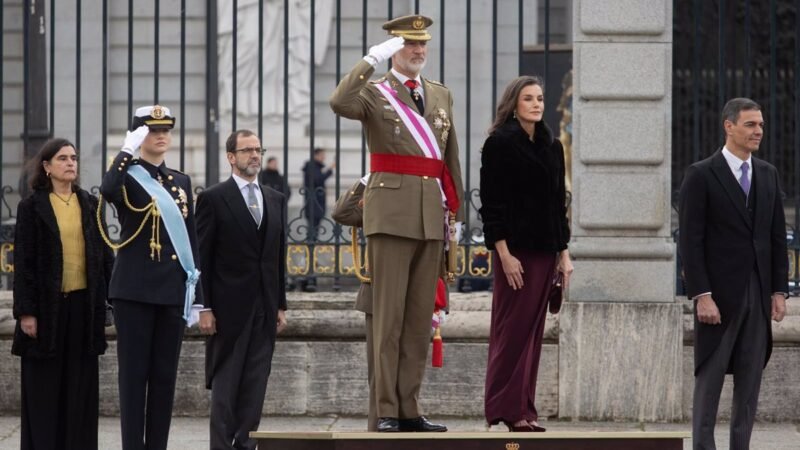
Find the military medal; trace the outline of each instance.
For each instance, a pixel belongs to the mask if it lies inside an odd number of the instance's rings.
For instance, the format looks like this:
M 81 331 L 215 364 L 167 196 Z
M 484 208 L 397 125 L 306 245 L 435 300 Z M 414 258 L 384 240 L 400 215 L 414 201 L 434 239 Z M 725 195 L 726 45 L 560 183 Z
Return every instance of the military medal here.
M 400 135 L 400 129 L 399 125 L 396 125 L 394 129 L 394 134 L 398 136 Z
M 188 216 L 188 197 L 184 189 L 178 186 L 178 194 L 179 198 L 177 201 L 181 207 L 182 216 L 185 220 Z

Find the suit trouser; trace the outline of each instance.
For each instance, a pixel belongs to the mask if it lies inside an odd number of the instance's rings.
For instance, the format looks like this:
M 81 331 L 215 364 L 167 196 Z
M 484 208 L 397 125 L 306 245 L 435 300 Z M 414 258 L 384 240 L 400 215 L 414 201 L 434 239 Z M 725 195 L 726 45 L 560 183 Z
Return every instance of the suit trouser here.
M 374 351 L 373 322 L 373 318 L 371 313 L 365 313 L 366 354 L 367 358 L 368 380 L 369 389 L 368 402 L 368 431 L 377 431 L 377 408 L 375 388 L 375 374 Z
M 210 426 L 210 446 L 211 450 L 246 449 L 255 449 L 257 442 L 249 437 L 249 432 L 257 430 L 260 422 L 275 341 L 275 331 L 270 332 L 269 327 L 276 328 L 276 321 L 268 319 L 263 307 L 257 304 L 254 313 L 250 315 L 230 354 L 217 368 L 214 374 L 212 384 Z
M 742 310 L 734 322 L 729 324 L 717 349 L 700 367 L 696 375 L 693 403 L 693 449 L 698 450 L 716 449 L 714 438 L 714 429 L 720 397 L 726 371 L 730 365 L 733 370 L 733 379 L 734 385 L 730 429 L 730 449 L 748 449 L 757 407 L 763 368 L 766 355 L 769 327 L 769 318 L 765 317 L 762 309 L 760 285 L 757 274 L 752 272 L 746 291 Z
M 122 446 L 123 450 L 166 450 L 173 405 L 178 363 L 185 325 L 182 315 L 182 306 L 170 306 L 115 299 L 113 301 L 117 334 L 117 348 Z
M 415 418 L 422 414 L 418 401 L 430 339 L 430 324 L 434 307 L 436 286 L 443 258 L 443 240 L 418 240 L 382 234 L 369 235 L 369 264 L 373 287 L 373 319 L 376 405 L 378 417 Z

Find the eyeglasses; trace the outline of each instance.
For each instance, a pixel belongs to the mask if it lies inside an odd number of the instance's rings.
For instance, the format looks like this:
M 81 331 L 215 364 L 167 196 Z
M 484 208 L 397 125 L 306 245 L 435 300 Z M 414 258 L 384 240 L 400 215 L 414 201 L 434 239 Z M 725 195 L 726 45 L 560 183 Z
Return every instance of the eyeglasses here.
M 234 153 L 242 153 L 246 154 L 259 153 L 260 155 L 264 155 L 265 154 L 267 150 L 265 148 L 253 147 L 249 147 L 247 148 L 236 149 L 235 148 Z

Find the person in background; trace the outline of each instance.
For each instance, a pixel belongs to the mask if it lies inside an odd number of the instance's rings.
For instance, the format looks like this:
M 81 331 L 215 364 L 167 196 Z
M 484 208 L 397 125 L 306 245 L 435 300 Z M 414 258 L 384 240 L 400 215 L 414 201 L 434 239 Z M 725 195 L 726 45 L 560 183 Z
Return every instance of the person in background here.
M 271 156 L 267 159 L 266 168 L 260 172 L 260 183 L 277 191 L 283 194 L 287 201 L 287 203 L 291 195 L 291 190 L 285 177 L 279 173 L 278 166 L 278 161 L 276 157 Z
M 546 431 L 539 424 L 534 400 L 549 294 L 556 271 L 563 273 L 565 291 L 573 268 L 567 247 L 570 237 L 566 201 L 564 155 L 562 146 L 542 119 L 544 111 L 543 81 L 537 77 L 523 76 L 509 82 L 498 105 L 494 121 L 482 149 L 480 176 L 481 215 L 487 247 L 492 250 L 498 262 L 495 266 L 487 372 L 485 386 L 485 417 L 490 426 L 502 422 L 512 431 Z
M 98 356 L 105 352 L 107 345 L 104 326 L 108 283 L 113 263 L 113 254 L 101 239 L 95 220 L 98 199 L 79 187 L 78 152 L 67 139 L 54 138 L 49 140 L 29 163 L 28 174 L 32 194 L 19 203 L 14 239 L 15 257 L 13 300 L 13 316 L 17 321 L 12 344 L 12 353 L 21 357 L 21 450 L 96 450 L 98 446 Z
M 319 226 L 326 212 L 326 191 L 325 182 L 333 173 L 336 167 L 335 162 L 326 167 L 325 163 L 326 151 L 322 148 L 315 148 L 313 152 L 313 158 L 305 163 L 302 169 L 303 173 L 305 195 L 304 214 L 308 221 L 307 244 L 312 245 L 317 242 L 319 234 Z M 302 290 L 308 292 L 316 292 L 316 280 L 315 276 L 310 276 L 300 282 Z

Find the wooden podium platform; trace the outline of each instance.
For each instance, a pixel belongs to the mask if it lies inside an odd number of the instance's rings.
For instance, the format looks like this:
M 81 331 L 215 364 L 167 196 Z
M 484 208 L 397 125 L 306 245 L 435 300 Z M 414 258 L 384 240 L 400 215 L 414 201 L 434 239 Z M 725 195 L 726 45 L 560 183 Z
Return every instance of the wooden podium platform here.
M 309 432 L 305 433 L 267 432 L 258 431 L 250 434 L 258 441 L 258 449 L 265 450 L 525 450 L 683 450 L 683 439 L 691 437 L 689 432 L 555 432 L 533 433 L 485 432 L 407 433 L 333 432 Z

